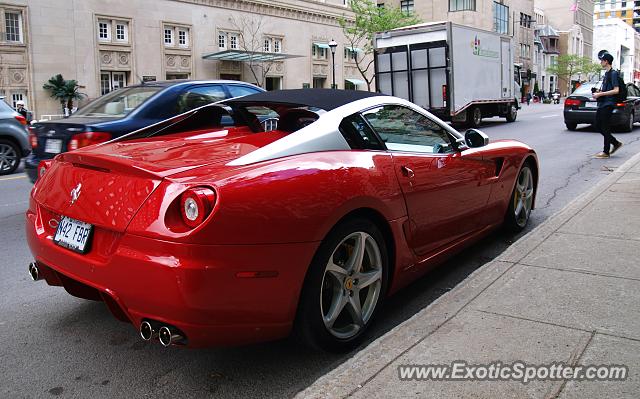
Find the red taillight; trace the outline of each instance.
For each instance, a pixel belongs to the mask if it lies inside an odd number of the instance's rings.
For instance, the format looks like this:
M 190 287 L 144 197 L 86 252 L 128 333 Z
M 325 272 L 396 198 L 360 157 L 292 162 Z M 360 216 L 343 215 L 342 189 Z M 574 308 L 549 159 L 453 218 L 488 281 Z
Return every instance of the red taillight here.
M 74 150 L 91 145 L 100 143 L 105 142 L 111 139 L 111 134 L 103 132 L 85 132 L 83 133 L 75 134 L 71 139 L 68 144 L 68 150 L 70 151 Z
M 447 87 L 446 85 L 442 85 L 442 93 L 443 101 L 446 101 L 447 99 Z
M 38 139 L 36 134 L 35 133 L 33 128 L 29 128 L 29 139 L 32 149 L 36 149 L 38 146 Z
M 188 190 L 182 194 L 180 202 L 181 215 L 186 225 L 192 228 L 199 226 L 208 216 L 211 212 L 215 204 L 216 198 L 215 192 L 212 189 L 204 187 L 196 187 Z
M 23 125 L 26 126 L 28 123 L 25 117 L 21 115 L 16 115 L 15 118 L 17 120 Z
M 38 179 L 42 177 L 50 167 L 52 162 L 52 160 L 43 160 L 38 164 L 37 173 L 37 177 Z
M 575 99 L 567 98 L 565 101 L 564 106 L 579 106 L 581 103 L 581 101 L 577 99 Z
M 626 103 L 617 103 L 616 106 L 619 107 L 625 107 L 626 105 Z

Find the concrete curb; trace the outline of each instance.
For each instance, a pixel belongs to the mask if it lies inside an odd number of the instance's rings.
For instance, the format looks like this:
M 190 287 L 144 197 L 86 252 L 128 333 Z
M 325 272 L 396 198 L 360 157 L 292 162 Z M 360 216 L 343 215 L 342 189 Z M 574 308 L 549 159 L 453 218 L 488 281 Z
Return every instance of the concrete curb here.
M 481 267 L 450 291 L 442 296 L 407 320 L 370 344 L 333 370 L 321 377 L 310 386 L 298 394 L 296 398 L 343 398 L 349 396 L 370 381 L 381 371 L 398 358 L 432 334 L 456 315 L 518 262 L 524 258 L 567 222 L 615 183 L 628 171 L 640 162 L 640 153 L 638 153 L 602 180 L 591 190 L 575 199 L 559 212 L 522 237 L 497 258 Z

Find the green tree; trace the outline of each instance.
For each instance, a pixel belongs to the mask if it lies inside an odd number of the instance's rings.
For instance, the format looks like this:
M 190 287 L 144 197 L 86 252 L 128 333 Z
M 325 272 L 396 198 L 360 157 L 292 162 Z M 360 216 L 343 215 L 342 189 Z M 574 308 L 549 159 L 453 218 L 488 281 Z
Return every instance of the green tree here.
M 587 57 L 582 57 L 582 63 L 580 67 L 580 74 L 585 75 L 586 80 L 590 80 L 595 76 L 599 76 L 602 70 L 602 66 L 598 63 L 594 62 Z
M 66 104 L 65 85 L 65 80 L 61 74 L 57 74 L 49 79 L 43 86 L 43 89 L 49 92 L 50 96 L 60 102 L 63 115 Z
M 367 84 L 368 91 L 371 91 L 371 87 L 374 77 L 370 70 L 374 61 L 373 54 L 374 50 L 373 45 L 373 41 L 374 35 L 378 32 L 382 32 L 401 27 L 416 24 L 422 22 L 415 14 L 403 12 L 399 7 L 378 7 L 377 3 L 371 0 L 351 0 L 349 3 L 354 16 L 353 18 L 341 17 L 338 20 L 340 24 L 352 50 L 357 51 L 354 61 L 358 70 Z
M 59 101 L 61 105 L 62 113 L 65 114 L 65 108 L 67 108 L 70 112 L 73 107 L 74 100 L 78 100 L 86 96 L 84 94 L 79 92 L 80 86 L 76 80 L 65 80 L 61 74 L 57 74 L 49 79 L 43 86 L 43 89 L 49 92 L 50 96 L 51 97 Z
M 547 68 L 547 72 L 560 78 L 565 80 L 567 83 L 567 88 L 568 92 L 571 92 L 571 81 L 573 76 L 578 75 L 585 75 L 587 80 L 595 74 L 599 73 L 601 69 L 600 65 L 591 61 L 588 57 L 582 57 L 572 54 L 562 55 L 558 57 L 556 63 Z
M 78 90 L 80 90 L 80 86 L 76 80 L 66 80 L 63 89 L 63 94 L 67 104 L 67 108 L 69 112 L 73 109 L 74 101 L 82 99 L 85 95 Z

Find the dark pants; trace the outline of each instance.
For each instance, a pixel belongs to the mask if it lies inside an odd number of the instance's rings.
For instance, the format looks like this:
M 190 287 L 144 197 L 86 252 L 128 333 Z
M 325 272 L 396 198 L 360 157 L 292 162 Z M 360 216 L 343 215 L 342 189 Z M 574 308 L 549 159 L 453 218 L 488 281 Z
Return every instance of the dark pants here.
M 613 105 L 606 105 L 598 108 L 596 115 L 596 126 L 598 130 L 604 137 L 604 145 L 603 152 L 609 155 L 610 151 L 611 145 L 618 145 L 619 141 L 611 134 L 611 123 L 610 123 L 613 110 Z

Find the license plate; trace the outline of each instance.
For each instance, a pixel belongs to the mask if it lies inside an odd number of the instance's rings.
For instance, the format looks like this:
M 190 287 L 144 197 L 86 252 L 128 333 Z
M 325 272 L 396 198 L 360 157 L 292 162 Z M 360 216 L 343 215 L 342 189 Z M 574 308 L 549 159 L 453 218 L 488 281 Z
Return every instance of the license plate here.
M 60 139 L 47 139 L 45 145 L 45 152 L 48 153 L 56 154 L 61 152 L 62 148 L 62 140 Z
M 597 102 L 585 102 L 585 108 L 597 108 Z
M 89 249 L 89 244 L 91 240 L 93 225 L 63 216 L 58 225 L 54 238 L 54 242 L 58 245 L 79 253 L 86 253 Z

